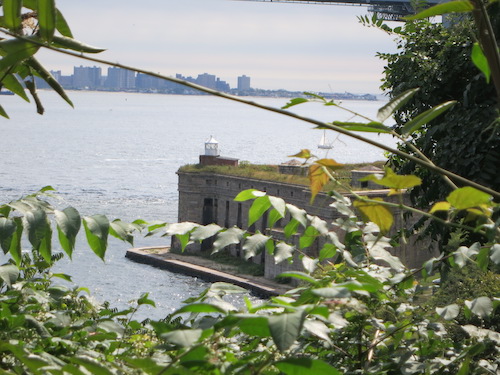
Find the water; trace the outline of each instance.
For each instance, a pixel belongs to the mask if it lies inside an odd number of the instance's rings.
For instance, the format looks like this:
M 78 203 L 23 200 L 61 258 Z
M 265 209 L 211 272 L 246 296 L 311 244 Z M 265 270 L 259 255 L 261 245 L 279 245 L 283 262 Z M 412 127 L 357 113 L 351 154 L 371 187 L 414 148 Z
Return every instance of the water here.
M 0 119 L 1 146 L 0 151 L 0 202 L 6 202 L 37 190 L 46 185 L 52 185 L 58 192 L 57 207 L 62 208 L 72 204 L 84 215 L 99 213 L 129 221 L 141 218 L 148 221 L 157 220 L 172 222 L 177 221 L 177 178 L 175 171 L 182 165 L 197 162 L 205 142 L 212 134 L 219 142 L 222 155 L 252 162 L 277 164 L 289 160 L 288 156 L 306 147 L 317 152 L 316 146 L 323 131 L 311 130 L 312 125 L 230 101 L 208 96 L 183 96 L 125 93 L 89 92 L 68 92 L 75 105 L 73 109 L 51 92 L 42 92 L 42 100 L 46 108 L 46 114 L 42 116 L 36 114 L 32 105 L 12 96 L 2 96 L 2 105 L 10 115 L 10 120 Z M 158 319 L 181 305 L 181 301 L 202 291 L 208 285 L 196 279 L 132 262 L 123 257 L 128 245 L 117 240 L 111 240 L 105 263 L 100 262 L 84 245 L 81 238 L 72 262 L 64 261 L 60 270 L 72 275 L 76 284 L 89 287 L 96 299 L 106 299 L 118 306 L 125 306 L 129 300 L 136 299 L 144 292 L 149 292 L 159 307 L 146 310 L 144 314 Z M 341 135 L 328 155 L 340 162 L 357 162 L 381 160 L 384 152 Z M 351 115 L 334 108 L 311 104 L 292 108 L 298 113 L 326 121 L 351 119 Z M 346 101 L 345 105 L 371 117 L 383 103 Z M 137 237 L 135 246 L 169 245 L 169 240 L 164 238 L 143 238 Z M 288 99 L 270 98 L 254 98 L 259 102 L 277 107 L 283 106 Z M 372 134 L 371 137 L 393 146 L 393 139 Z

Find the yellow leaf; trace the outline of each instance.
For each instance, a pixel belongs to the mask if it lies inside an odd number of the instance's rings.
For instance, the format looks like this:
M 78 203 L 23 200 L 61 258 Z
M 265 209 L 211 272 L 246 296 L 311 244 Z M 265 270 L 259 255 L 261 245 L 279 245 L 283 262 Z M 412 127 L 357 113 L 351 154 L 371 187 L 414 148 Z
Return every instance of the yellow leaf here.
M 343 166 L 343 164 L 337 163 L 335 160 L 331 159 L 320 159 L 315 162 L 315 163 L 326 167 L 334 169 L 335 168 L 339 168 Z
M 309 175 L 311 194 L 312 194 L 311 198 L 311 202 L 314 201 L 315 196 L 320 192 L 321 192 L 325 184 L 329 182 L 329 176 L 325 172 L 321 165 L 314 164 L 309 167 Z
M 371 221 L 379 226 L 381 233 L 387 233 L 392 226 L 394 221 L 392 213 L 387 207 L 381 204 L 374 202 L 367 202 L 358 200 L 354 202 L 354 206 L 359 209 L 362 215 L 365 222 Z M 372 199 L 383 202 L 383 200 L 379 198 Z
M 302 149 L 300 152 L 294 155 L 290 155 L 289 157 L 296 157 L 301 158 L 308 159 L 312 156 L 309 149 Z
M 438 202 L 434 204 L 430 211 L 431 214 L 437 211 L 448 211 L 452 208 L 451 207 L 450 203 L 446 202 L 442 201 L 444 202 Z

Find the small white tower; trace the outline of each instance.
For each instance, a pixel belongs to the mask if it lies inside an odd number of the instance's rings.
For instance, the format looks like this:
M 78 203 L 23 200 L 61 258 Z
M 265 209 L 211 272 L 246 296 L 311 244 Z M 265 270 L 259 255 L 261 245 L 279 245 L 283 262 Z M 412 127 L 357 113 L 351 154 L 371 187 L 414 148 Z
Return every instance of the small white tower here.
M 205 143 L 205 155 L 208 156 L 219 156 L 218 143 L 213 136 L 210 136 L 209 141 L 208 139 Z

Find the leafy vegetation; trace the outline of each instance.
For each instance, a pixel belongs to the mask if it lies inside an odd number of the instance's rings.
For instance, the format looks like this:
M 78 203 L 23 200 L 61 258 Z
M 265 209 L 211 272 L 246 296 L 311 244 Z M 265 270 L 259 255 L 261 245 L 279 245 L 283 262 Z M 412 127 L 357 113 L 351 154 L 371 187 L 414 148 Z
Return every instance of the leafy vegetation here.
M 277 165 L 261 165 L 242 162 L 238 167 L 224 166 L 208 166 L 196 164 L 197 165 L 186 165 L 181 167 L 180 171 L 185 172 L 196 173 L 207 172 L 235 176 L 294 184 L 309 186 L 310 182 L 309 178 L 305 175 L 300 175 L 284 174 L 280 173 Z M 342 181 L 344 185 L 350 186 L 351 178 L 351 171 L 368 166 L 376 166 L 383 169 L 384 161 L 378 161 L 380 162 L 366 163 L 342 164 L 335 172 L 337 179 Z M 328 191 L 332 189 L 333 184 L 327 184 L 323 190 Z M 304 167 L 307 171 L 307 165 L 304 164 Z
M 400 149 L 413 155 L 417 148 L 439 166 L 490 187 L 500 191 L 500 176 L 496 173 L 500 159 L 500 128 L 498 124 L 498 101 L 489 74 L 477 69 L 477 65 L 485 61 L 478 43 L 474 23 L 469 17 L 455 18 L 449 27 L 419 19 L 405 24 L 396 34 L 398 38 L 398 52 L 393 54 L 379 54 L 386 61 L 385 78 L 382 86 L 393 98 L 414 87 L 421 88 L 409 101 L 395 112 L 396 129 L 403 129 L 408 122 L 424 111 L 446 101 L 455 100 L 456 104 L 441 116 L 427 123 L 417 131 L 413 133 L 409 143 L 400 143 Z M 394 169 L 403 174 L 414 174 L 422 178 L 423 183 L 411 191 L 413 202 L 419 207 L 428 207 L 451 192 L 455 187 L 440 176 L 416 165 L 413 161 L 393 155 L 390 161 Z M 500 26 L 499 10 L 497 2 L 488 8 L 494 31 L 497 36 Z M 440 226 L 431 225 L 429 229 L 435 239 L 448 240 L 447 229 Z
M 276 197 L 254 190 L 243 191 L 234 199 L 250 202 L 249 223 L 256 222 L 267 214 L 268 227 L 272 229 L 279 219 L 290 218 L 284 229 L 284 239 L 278 240 L 265 233 L 250 233 L 238 228 L 222 228 L 214 224 L 203 226 L 193 223 L 177 224 L 111 221 L 102 214 L 81 218 L 76 208 L 55 208 L 44 198 L 51 188 L 21 199 L 0 205 L 0 244 L 7 262 L 0 266 L 0 374 L 306 374 L 496 374 L 500 369 L 500 335 L 497 323 L 500 296 L 497 289 L 489 288 L 478 295 L 459 288 L 459 280 L 469 280 L 475 273 L 494 283 L 500 266 L 500 205 L 494 200 L 500 197 L 498 191 L 438 167 L 411 143 L 426 125 L 449 111 L 456 102 L 437 103 L 410 117 L 395 131 L 383 123 L 418 94 L 412 89 L 401 93 L 379 111 L 376 121 L 322 123 L 311 119 L 305 121 L 360 138 L 351 131 L 387 132 L 401 139 L 414 155 L 395 150 L 396 154 L 436 173 L 454 186 L 427 211 L 397 203 L 376 200 L 351 192 L 353 201 L 333 190 L 331 206 L 343 215 L 332 225 Z M 216 254 L 230 244 L 241 243 L 247 258 L 266 250 L 279 262 L 290 260 L 298 253 L 303 270 L 282 274 L 300 281 L 301 285 L 285 294 L 256 305 L 247 300 L 244 308 L 239 309 L 224 300 L 224 296 L 243 292 L 242 288 L 217 282 L 164 320 L 140 322 L 132 318 L 141 305 L 155 305 L 145 293 L 133 307 L 123 312 L 93 304 L 85 295 L 85 289 L 67 289 L 56 284 L 58 277 L 69 281 L 71 276 L 52 273 L 52 265 L 64 255 L 53 251 L 54 233 L 66 255 L 71 257 L 77 234 L 84 231 L 90 247 L 99 258 L 104 258 L 109 235 L 131 242 L 133 231 L 177 236 L 183 246 L 215 236 L 213 250 Z M 55 90 L 65 97 L 33 57 L 39 48 L 63 47 L 86 52 L 98 51 L 76 42 L 52 0 L 10 0 L 2 2 L 3 17 L 0 22 L 3 32 L 13 37 L 0 42 L 2 84 L 24 99 L 23 83 L 42 111 L 31 77 L 36 74 L 53 83 Z M 391 239 L 386 236 L 393 224 L 393 207 L 417 213 L 456 230 L 441 255 L 426 262 L 421 269 L 409 270 L 391 252 Z M 488 21 L 483 4 L 474 0 L 437 5 L 438 12 L 472 10 L 478 25 L 480 50 L 473 59 L 500 91 L 500 68 L 496 43 L 492 49 L 482 31 Z M 330 181 L 338 184 L 335 173 L 341 166 L 332 159 L 315 159 L 307 149 L 295 154 L 309 163 L 310 185 L 315 195 Z M 418 188 L 423 181 L 416 176 L 397 174 L 387 167 L 383 178 L 368 177 L 401 198 L 403 190 Z M 430 281 L 438 276 L 441 264 L 448 264 L 452 270 L 437 288 Z M 21 30 L 27 17 L 39 22 L 26 37 Z M 309 257 L 306 250 L 316 243 L 321 244 L 318 258 Z M 474 233 L 475 241 L 464 240 L 460 232 Z M 338 105 L 317 96 L 309 96 L 328 105 Z M 308 101 L 302 98 L 289 103 L 295 105 Z M 451 296 L 459 296 L 461 301 L 450 301 Z M 282 110 L 275 111 L 297 118 Z M 33 12 L 23 14 L 23 8 Z

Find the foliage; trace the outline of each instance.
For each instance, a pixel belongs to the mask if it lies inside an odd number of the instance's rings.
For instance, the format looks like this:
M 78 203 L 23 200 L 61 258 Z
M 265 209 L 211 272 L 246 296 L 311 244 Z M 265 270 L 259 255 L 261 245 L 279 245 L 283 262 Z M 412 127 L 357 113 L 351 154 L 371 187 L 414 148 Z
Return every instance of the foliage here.
M 272 165 L 261 165 L 241 163 L 238 167 L 222 166 L 185 165 L 180 168 L 181 172 L 199 173 L 206 172 L 250 178 L 281 182 L 304 185 L 309 185 L 309 180 L 306 176 L 282 174 L 278 172 L 278 166 Z M 374 165 L 382 168 L 384 163 L 381 160 L 380 162 L 370 163 L 365 163 L 343 164 L 341 168 L 336 169 L 337 178 L 343 180 L 346 185 L 350 184 L 351 175 L 351 171 L 357 169 L 370 165 Z M 329 190 L 327 186 L 326 191 Z M 303 166 L 307 169 L 306 165 Z
M 34 77 L 37 76 L 41 78 L 69 104 L 73 104 L 61 86 L 48 70 L 36 59 L 35 55 L 42 46 L 87 53 L 98 53 L 104 50 L 87 45 L 73 38 L 72 32 L 60 11 L 56 7 L 54 0 L 43 0 L 39 1 L 31 0 L 7 0 L 2 3 L 3 15 L 0 19 L 0 25 L 3 33 L 12 37 L 0 40 L 0 73 L 1 81 L 0 88 L 4 87 L 25 100 L 30 101 L 25 92 L 25 87 L 34 100 L 39 114 L 44 114 L 44 109 L 37 93 Z M 0 106 L 0 115 L 8 118 L 7 112 Z
M 331 207 L 343 215 L 330 227 L 328 223 L 281 199 L 255 190 L 243 191 L 234 199 L 249 202 L 249 226 L 267 214 L 269 231 L 250 233 L 240 228 L 222 228 L 213 224 L 202 226 L 195 223 L 177 224 L 111 221 L 102 214 L 81 218 L 77 210 L 70 207 L 58 211 L 46 198 L 50 186 L 35 194 L 0 206 L 0 243 L 8 262 L 0 267 L 0 373 L 5 374 L 116 374 L 120 373 L 173 374 L 362 374 L 473 374 L 496 373 L 500 370 L 500 335 L 494 328 L 500 302 L 498 295 L 462 295 L 464 304 L 428 300 L 435 287 L 429 281 L 445 261 L 454 269 L 463 269 L 472 263 L 483 273 L 500 267 L 498 204 L 492 199 L 500 194 L 470 180 L 461 179 L 466 185 L 443 195 L 428 212 L 398 203 L 372 199 L 351 192 L 352 199 L 333 191 Z M 90 248 L 98 257 L 104 258 L 109 234 L 131 243 L 133 231 L 144 230 L 177 236 L 183 246 L 215 236 L 213 251 L 218 252 L 230 245 L 240 243 L 248 259 L 266 250 L 278 262 L 290 261 L 297 254 L 303 270 L 282 274 L 300 281 L 299 287 L 255 306 L 247 300 L 244 308 L 238 309 L 225 300 L 224 296 L 243 292 L 242 288 L 218 282 L 164 320 L 138 322 L 132 317 L 141 305 L 155 305 L 145 293 L 130 310 L 120 311 L 91 303 L 81 289 L 67 289 L 55 283 L 57 278 L 71 280 L 68 275 L 52 274 L 52 265 L 64 255 L 53 251 L 53 233 L 57 231 L 60 246 L 70 258 L 82 225 Z M 10 0 L 2 2 L 3 17 L 0 25 L 17 38 L 0 41 L 2 83 L 18 95 L 23 97 L 22 80 L 42 111 L 30 76 L 37 73 L 54 84 L 33 57 L 41 45 L 56 46 L 91 52 L 98 51 L 75 41 L 52 0 Z M 394 111 L 401 111 L 420 97 L 436 93 L 405 89 L 378 112 L 377 121 L 315 123 L 319 126 L 347 132 L 362 131 L 394 134 L 401 139 L 419 158 L 408 158 L 448 178 L 452 175 L 438 167 L 407 140 L 418 140 L 440 116 L 448 116 L 455 102 L 451 96 L 417 108 L 394 129 L 383 124 Z M 455 230 L 454 242 L 449 242 L 447 251 L 425 263 L 421 269 L 409 270 L 391 252 L 391 239 L 386 236 L 392 225 L 394 207 L 420 214 Z M 295 155 L 310 163 L 310 184 L 316 193 L 330 180 L 337 184 L 336 171 L 341 166 L 333 160 L 315 158 L 306 149 Z M 383 177 L 368 177 L 398 197 L 407 189 L 418 189 L 422 180 L 414 175 L 396 174 L 388 167 Z M 290 218 L 283 229 L 284 240 L 271 237 L 272 229 L 279 219 Z M 28 37 L 22 37 L 23 18 L 37 20 Z M 497 72 L 481 38 L 481 46 L 494 82 Z M 475 233 L 478 241 L 465 245 L 459 231 Z M 443 295 L 451 294 L 450 283 L 459 273 L 451 273 L 443 284 Z M 475 98 L 484 94 L 475 88 L 476 80 L 467 88 Z M 314 244 L 320 248 L 317 258 L 310 257 L 309 250 Z M 488 74 L 477 50 L 476 63 Z M 312 94 L 312 98 L 330 105 L 338 105 Z M 301 98 L 289 104 L 293 105 L 309 101 Z M 23 7 L 37 14 L 22 14 Z M 56 84 L 54 89 L 65 97 Z
M 500 129 L 497 124 L 497 100 L 493 83 L 482 72 L 478 70 L 472 60 L 483 57 L 478 48 L 474 34 L 475 28 L 468 18 L 464 17 L 461 22 L 456 22 L 449 27 L 422 20 L 408 22 L 398 34 L 398 52 L 393 54 L 379 54 L 387 63 L 384 82 L 382 88 L 388 91 L 391 97 L 395 97 L 409 89 L 416 87 L 421 88 L 407 103 L 395 112 L 396 129 L 403 129 L 409 121 L 424 111 L 445 101 L 454 100 L 457 104 L 441 116 L 412 134 L 411 145 L 400 143 L 400 149 L 412 154 L 418 149 L 436 164 L 444 168 L 497 190 L 500 190 L 500 178 L 496 171 L 500 157 Z M 448 194 L 453 189 L 442 177 L 418 166 L 413 162 L 393 155 L 391 163 L 397 172 L 415 174 L 422 178 L 424 183 L 412 191 L 412 198 L 419 207 L 427 207 Z M 494 26 L 498 27 L 498 6 L 494 5 L 490 6 Z

